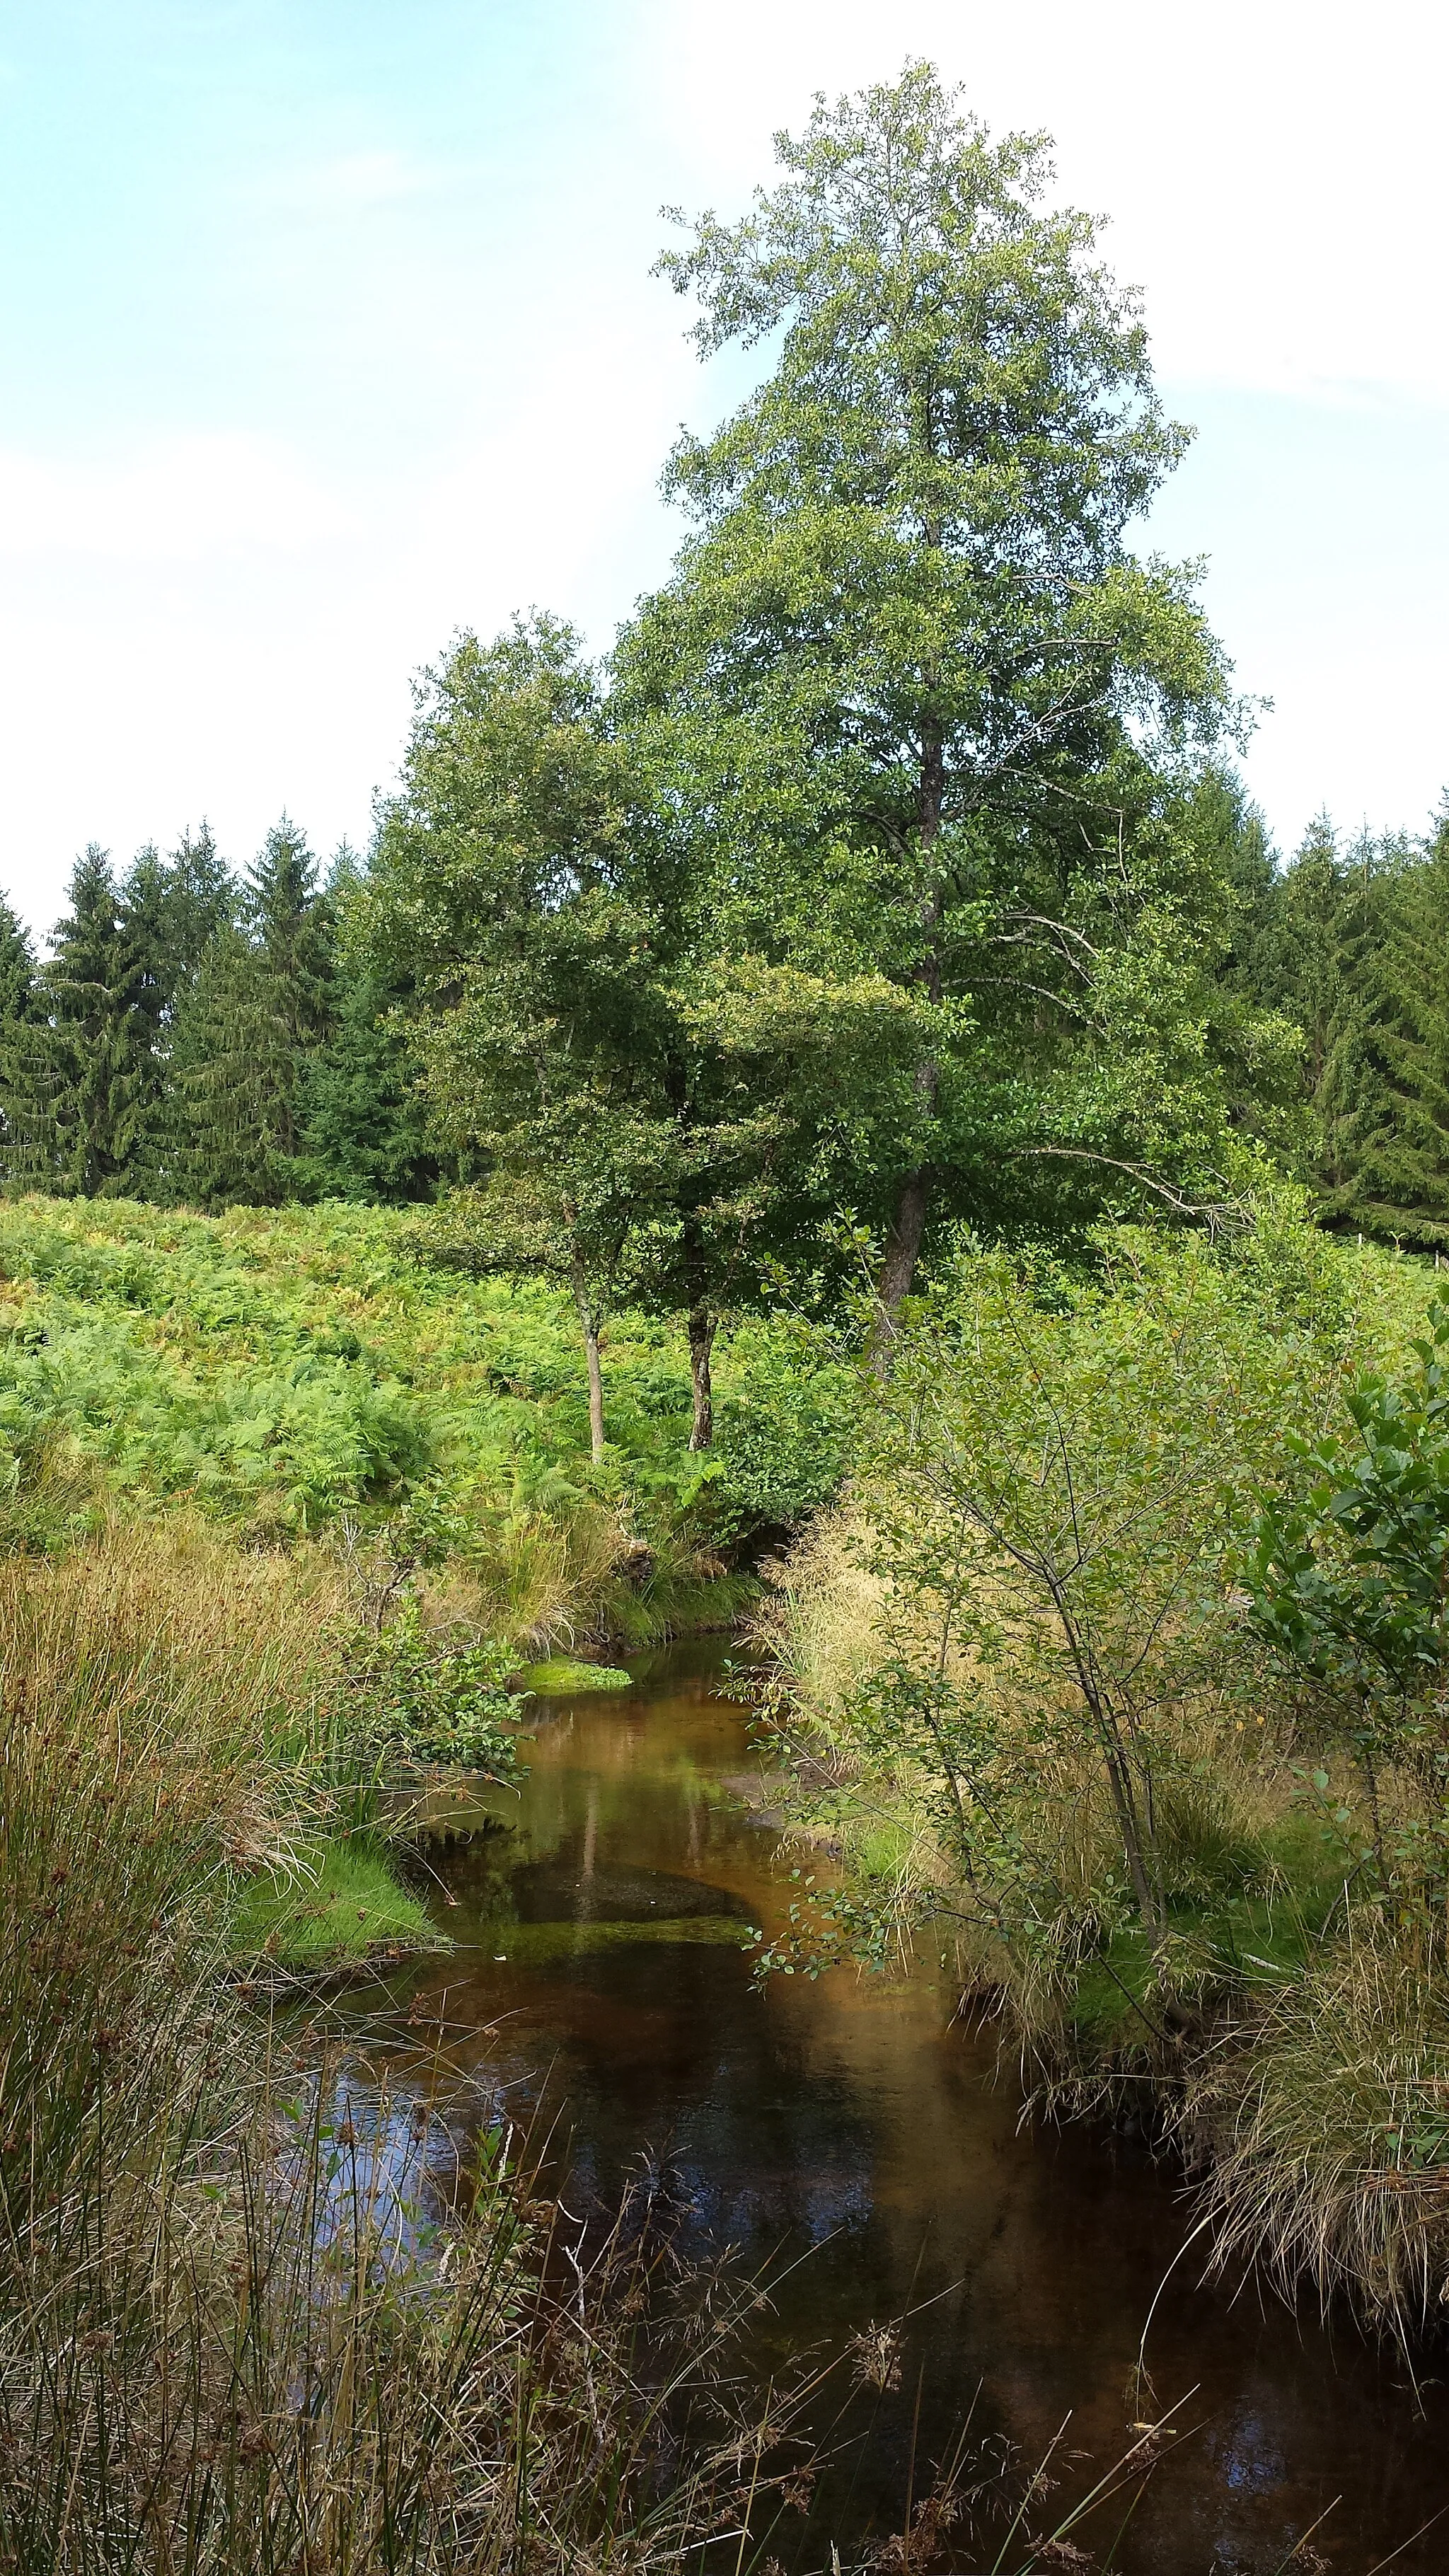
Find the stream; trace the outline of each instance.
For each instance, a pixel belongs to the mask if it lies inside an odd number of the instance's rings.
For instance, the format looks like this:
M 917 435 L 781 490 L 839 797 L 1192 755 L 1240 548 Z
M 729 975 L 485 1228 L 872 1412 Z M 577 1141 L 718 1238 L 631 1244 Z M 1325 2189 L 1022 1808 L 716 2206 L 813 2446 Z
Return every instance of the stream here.
M 897 2388 L 869 2398 L 867 2433 L 823 2488 L 807 2562 L 818 2565 L 832 2527 L 847 2558 L 864 2537 L 898 2531 L 909 2473 L 918 2496 L 970 2413 L 974 2434 L 1007 2438 L 1033 2463 L 1069 2416 L 1062 2492 L 1084 2488 L 1128 2446 L 1139 2403 L 1128 2383 L 1155 2296 L 1146 2360 L 1158 2404 L 1187 2435 L 1159 2464 L 1111 2563 L 1127 2576 L 1270 2576 L 1312 2524 L 1312 2550 L 1291 2565 L 1364 2576 L 1383 2558 L 1406 2576 L 1449 2568 L 1449 2514 L 1419 2541 L 1410 2536 L 1449 2503 L 1449 2392 L 1430 2377 L 1415 2395 L 1403 2360 L 1246 2285 L 1204 2287 L 1181 2178 L 1140 2144 L 1089 2126 L 1021 2125 L 1021 2094 L 994 2036 L 953 2020 L 954 1990 L 925 1964 L 905 1983 L 836 1972 L 755 1983 L 740 1927 L 779 1925 L 791 1892 L 773 1829 L 728 1784 L 753 1771 L 747 1712 L 717 1693 L 724 1644 L 712 1639 L 639 1659 L 635 1689 L 540 1704 L 522 1794 L 488 1793 L 504 1831 L 450 1831 L 432 1841 L 438 1920 L 458 1946 L 389 1977 L 391 2005 L 447 2023 L 449 2060 L 488 2113 L 552 2135 L 550 2182 L 573 2212 L 610 2207 L 646 2171 L 667 2195 L 683 2251 L 702 2260 L 728 2246 L 775 2283 L 755 2358 L 763 2375 L 806 2347 L 835 2351 L 876 2323 L 911 2309 Z M 1123 2502 L 1077 2539 L 1105 2550 Z

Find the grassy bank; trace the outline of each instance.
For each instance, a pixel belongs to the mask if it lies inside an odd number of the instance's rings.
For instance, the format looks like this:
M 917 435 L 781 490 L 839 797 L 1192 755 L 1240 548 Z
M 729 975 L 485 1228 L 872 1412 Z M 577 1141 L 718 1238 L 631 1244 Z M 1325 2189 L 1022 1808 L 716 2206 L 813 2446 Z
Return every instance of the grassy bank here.
M 798 1968 L 851 1956 L 883 1968 L 918 1945 L 941 1952 L 1056 2104 L 1105 2108 L 1170 2136 L 1202 2179 L 1220 2258 L 1256 2257 L 1287 2287 L 1342 2292 L 1405 2335 L 1439 2326 L 1449 2273 L 1449 1988 L 1444 1951 L 1449 1683 L 1441 1571 L 1449 1559 L 1449 1434 L 1436 1344 L 1415 1350 L 1435 1286 L 1432 1270 L 1328 1242 L 1271 1213 L 1249 1235 L 1217 1245 L 1116 1232 L 1076 1265 L 967 1253 L 902 1324 L 853 1492 L 780 1567 L 763 1627 L 780 1675 L 771 1724 L 803 1857 L 794 1933 L 776 1958 Z M 1418 1594 L 1412 1644 L 1389 1669 Z

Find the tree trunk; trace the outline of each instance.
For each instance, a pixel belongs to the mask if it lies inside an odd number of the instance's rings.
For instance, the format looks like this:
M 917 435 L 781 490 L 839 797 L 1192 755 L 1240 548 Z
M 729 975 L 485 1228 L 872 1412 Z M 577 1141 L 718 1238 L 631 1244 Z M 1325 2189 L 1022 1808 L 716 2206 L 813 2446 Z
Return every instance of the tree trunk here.
M 945 790 L 945 745 L 940 725 L 929 718 L 923 725 L 918 793 L 917 840 L 925 882 L 921 894 L 920 917 L 926 945 L 916 980 L 933 1006 L 941 1002 L 943 981 L 939 936 L 942 913 L 942 890 L 933 855 L 941 832 Z M 903 1180 L 878 1282 L 880 1303 L 889 1314 L 909 1295 L 923 1236 L 929 1201 L 929 1174 L 923 1165 Z M 939 1068 L 933 1060 L 918 1067 L 915 1083 L 929 1117 L 934 1115 L 939 1081 Z
M 606 1444 L 599 1336 L 598 1330 L 591 1320 L 585 1324 L 585 1342 L 588 1373 L 591 1456 L 595 1466 L 602 1462 Z
M 1041 1571 L 1104 1762 L 1128 1871 L 1141 1918 L 1155 1939 L 1162 1934 L 1164 1915 L 1159 1852 L 1154 1829 L 1143 1832 L 1133 1767 L 1116 1708 L 1096 1669 L 1092 1649 L 1070 1609 L 1062 1582 L 1041 1562 Z M 1141 1763 L 1142 1781 L 1151 1815 L 1154 1803 L 1150 1763 Z
M 1149 1868 L 1129 1767 L 1120 1752 L 1107 1745 L 1104 1758 L 1125 1858 L 1140 1916 L 1154 1939 L 1162 1932 L 1162 1910 Z
M 928 1184 L 925 1170 L 919 1170 L 908 1177 L 902 1187 L 893 1224 L 888 1237 L 879 1282 L 879 1300 L 888 1311 L 894 1312 L 910 1291 L 913 1273 L 920 1249 L 928 1206 Z
M 606 1443 L 600 1349 L 600 1321 L 582 1273 L 576 1271 L 574 1284 L 575 1296 L 584 1342 L 587 1368 L 591 1456 L 593 1464 L 597 1466 L 603 1459 Z
M 693 1422 L 689 1446 L 691 1452 L 700 1452 L 711 1446 L 713 1438 L 713 1414 L 711 1368 L 711 1352 L 717 1322 L 702 1304 L 690 1309 L 687 1324 L 693 1393 Z

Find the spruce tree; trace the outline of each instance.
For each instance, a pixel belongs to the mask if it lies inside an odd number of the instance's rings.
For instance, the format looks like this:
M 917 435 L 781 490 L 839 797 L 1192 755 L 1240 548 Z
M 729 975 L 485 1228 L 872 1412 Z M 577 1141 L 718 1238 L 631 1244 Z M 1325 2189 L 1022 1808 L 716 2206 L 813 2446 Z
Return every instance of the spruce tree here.
M 170 916 L 170 872 L 153 845 L 147 844 L 136 856 L 120 888 L 119 917 L 134 979 L 136 1007 L 142 1019 L 138 1034 L 138 1087 L 135 1132 L 128 1159 L 127 1188 L 135 1195 L 146 1195 L 149 1176 L 150 1144 L 164 1089 L 166 1027 L 174 1000 L 175 981 Z
M 276 1024 L 259 955 L 240 928 L 228 925 L 215 935 L 204 951 L 191 989 L 179 1002 L 172 1036 L 157 1159 L 157 1195 L 210 1211 L 230 1204 L 273 1205 L 285 1194 L 278 1166 L 278 1045 Z
M 318 865 L 302 833 L 285 814 L 269 833 L 249 876 L 245 907 L 253 941 L 259 957 L 274 1031 L 274 1074 L 277 1126 L 284 1153 L 296 1152 L 298 1099 L 303 1061 L 323 1040 L 331 1021 L 333 997 L 333 907 L 319 889 Z
M 371 1203 L 406 1203 L 430 1197 L 438 1175 L 438 1159 L 428 1140 L 425 1106 L 411 1049 L 394 1016 L 403 999 L 375 969 L 348 964 L 338 969 L 334 1023 L 322 1046 L 304 1060 L 294 1181 L 298 1194 L 310 1199 L 338 1198 Z
M 1364 1134 L 1358 1203 L 1365 1220 L 1381 1230 L 1435 1245 L 1449 1241 L 1449 812 L 1446 808 L 1422 851 L 1395 871 L 1382 941 L 1374 958 L 1372 1038 L 1376 1082 L 1373 1117 Z
M 229 868 L 219 855 L 211 828 L 204 818 L 197 832 L 185 830 L 167 860 L 166 932 L 172 1000 L 176 1002 L 194 986 L 208 943 L 236 920 L 241 892 Z
M 224 922 L 202 949 L 193 982 L 179 997 L 171 1040 L 161 1183 L 165 1196 L 201 1206 L 277 1203 L 298 1188 L 306 1062 L 325 1042 L 333 1016 L 331 908 L 318 887 L 317 863 L 300 830 L 285 817 L 271 830 L 242 892 L 240 923 Z M 217 881 L 214 899 L 219 908 L 224 894 Z
M 1365 1143 L 1382 1114 L 1382 1085 L 1375 1047 L 1376 961 L 1385 930 L 1387 886 L 1394 864 L 1392 851 L 1363 838 L 1345 853 L 1329 816 L 1319 815 L 1278 883 L 1276 955 L 1283 1010 L 1302 1032 L 1301 1083 L 1311 1122 L 1311 1172 L 1323 1212 L 1350 1221 L 1360 1200 Z
M 16 1148 L 12 1102 L 34 1017 L 37 965 L 32 938 L 7 901 L 0 896 L 0 1169 L 9 1177 Z
M 54 952 L 36 977 L 36 1020 L 19 1048 L 13 1099 L 16 1140 L 12 1170 L 31 1185 L 78 1196 L 122 1195 L 133 1179 L 135 1150 L 146 1110 L 154 1028 L 141 967 L 107 852 L 91 843 L 76 865 L 69 890 L 71 910 L 56 929 Z
M 0 895 L 0 1026 L 7 1027 L 25 1021 L 32 1013 L 37 965 L 32 938 L 10 904 Z
M 177 1020 L 195 991 L 203 959 L 218 936 L 234 925 L 241 895 L 235 880 L 218 853 L 210 827 L 203 821 L 198 832 L 184 831 L 175 849 L 160 863 L 151 848 L 138 855 L 126 887 L 128 919 L 142 957 L 156 1021 L 149 1106 L 136 1150 L 137 1194 L 166 1201 L 176 1195 L 174 1164 L 187 1139 L 173 1104 L 176 1080 L 175 1053 Z
M 1225 890 L 1228 907 L 1224 946 L 1216 972 L 1223 989 L 1256 1008 L 1277 1009 L 1282 997 L 1283 967 L 1279 869 L 1260 811 L 1249 801 L 1240 778 L 1214 761 L 1201 770 L 1184 800 L 1182 819 Z
M 348 913 L 357 917 L 367 875 L 357 855 L 344 840 L 330 863 L 325 890 L 333 948 L 330 1026 L 321 1046 L 304 1059 L 295 1188 L 305 1198 L 394 1203 L 430 1197 L 439 1169 L 426 1135 L 426 1114 L 415 1057 L 403 1030 L 403 1014 L 415 997 L 414 978 L 395 968 L 389 970 L 359 954 L 360 937 L 348 937 Z

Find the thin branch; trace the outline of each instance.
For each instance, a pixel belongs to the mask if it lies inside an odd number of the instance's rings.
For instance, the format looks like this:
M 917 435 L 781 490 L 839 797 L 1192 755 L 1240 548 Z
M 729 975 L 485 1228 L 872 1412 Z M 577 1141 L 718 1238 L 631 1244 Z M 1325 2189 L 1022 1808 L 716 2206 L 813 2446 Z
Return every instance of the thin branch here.
M 1241 1202 L 1193 1202 L 1143 1166 L 1089 1149 L 1060 1146 L 1037 1146 L 1016 1148 L 1017 1159 L 1040 1158 L 1081 1160 L 1124 1173 L 1160 1197 L 1180 1215 L 1205 1219 L 1211 1229 L 1234 1220 L 1245 1221 Z

